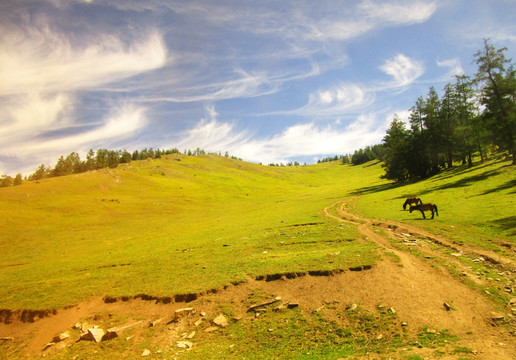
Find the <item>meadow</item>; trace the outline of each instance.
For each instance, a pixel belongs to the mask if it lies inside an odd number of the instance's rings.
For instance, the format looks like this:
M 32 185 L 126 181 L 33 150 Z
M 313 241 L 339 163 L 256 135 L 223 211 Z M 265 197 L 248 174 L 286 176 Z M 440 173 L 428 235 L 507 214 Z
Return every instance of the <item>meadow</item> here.
M 0 200 L 2 237 L 0 243 L 3 253 L 0 262 L 0 308 L 23 309 L 56 309 L 76 304 L 93 296 L 131 296 L 139 294 L 154 296 L 169 296 L 201 292 L 262 275 L 295 271 L 344 269 L 355 266 L 373 264 L 375 257 L 372 246 L 352 242 L 359 234 L 353 227 L 338 227 L 323 215 L 322 208 L 346 196 L 360 184 L 376 185 L 386 183 L 378 177 L 378 167 L 356 168 L 335 163 L 293 167 L 268 167 L 212 155 L 196 157 L 192 156 L 171 155 L 160 159 L 134 162 L 125 166 L 80 174 L 25 183 L 21 186 L 1 189 Z M 330 258 L 327 254 L 339 251 L 339 256 Z
M 337 216 L 336 204 L 351 199 L 352 211 L 363 219 L 404 223 L 444 236 L 457 244 L 488 250 L 514 260 L 516 170 L 507 160 L 494 159 L 470 168 L 461 165 L 421 181 L 399 184 L 381 179 L 383 169 L 378 161 L 356 166 L 333 162 L 305 166 L 269 167 L 214 155 L 193 156 L 169 155 L 160 159 L 137 161 L 115 168 L 28 182 L 16 187 L 0 189 L 1 230 L 0 247 L 0 309 L 31 310 L 60 309 L 86 303 L 91 299 L 132 297 L 143 294 L 156 298 L 190 294 L 214 293 L 228 285 L 243 285 L 218 298 L 200 297 L 193 305 L 211 308 L 208 323 L 221 312 L 231 319 L 248 306 L 273 298 L 287 283 L 251 281 L 278 274 L 331 272 L 390 263 L 397 269 L 401 259 L 364 235 L 355 223 L 327 217 L 324 209 Z M 418 321 L 427 325 L 418 327 L 402 325 L 403 318 L 377 306 L 375 289 L 362 289 L 362 281 L 369 277 L 366 270 L 363 277 L 342 273 L 346 282 L 336 287 L 335 280 L 307 276 L 300 280 L 296 296 L 302 296 L 306 287 L 317 289 L 307 295 L 311 302 L 322 304 L 322 312 L 300 308 L 285 312 L 266 312 L 257 322 L 254 314 L 245 313 L 243 319 L 220 331 L 209 333 L 199 331 L 192 351 L 178 350 L 170 325 L 133 330 L 128 338 L 119 338 L 97 344 L 83 341 L 45 354 L 56 359 L 140 358 L 143 348 L 151 349 L 154 358 L 239 358 L 262 359 L 287 357 L 297 359 L 385 356 L 413 359 L 447 354 L 453 358 L 464 358 L 474 352 L 475 340 L 463 342 L 448 329 L 428 330 L 432 320 L 424 313 Z M 477 255 L 456 258 L 448 255 L 454 250 L 436 247 L 435 257 L 418 256 L 433 267 L 441 269 L 439 282 L 465 282 L 476 294 L 468 303 L 474 304 L 486 298 L 501 309 L 505 308 L 509 298 L 503 286 L 511 283 L 511 272 L 488 264 L 472 262 Z M 431 220 L 423 220 L 420 213 L 403 211 L 402 206 L 407 196 L 416 196 L 438 205 L 440 215 Z M 135 319 L 150 321 L 149 316 L 125 311 L 117 315 L 116 306 L 107 313 L 90 313 L 83 322 L 100 318 L 106 328 Z M 42 351 L 36 334 L 35 348 L 30 337 L 1 344 L 6 359 L 32 349 L 27 355 L 39 357 Z M 328 302 L 323 299 L 349 299 L 338 291 L 365 291 L 363 302 L 354 311 L 342 300 Z M 399 240 L 392 240 L 392 248 L 419 254 Z M 477 284 L 465 280 L 463 269 L 480 279 Z M 468 329 L 466 336 L 481 334 L 483 326 Z M 42 335 L 43 344 L 52 337 L 54 333 Z M 393 278 L 389 269 L 381 281 Z M 77 338 L 80 330 L 69 330 Z M 387 233 L 377 226 L 375 233 Z

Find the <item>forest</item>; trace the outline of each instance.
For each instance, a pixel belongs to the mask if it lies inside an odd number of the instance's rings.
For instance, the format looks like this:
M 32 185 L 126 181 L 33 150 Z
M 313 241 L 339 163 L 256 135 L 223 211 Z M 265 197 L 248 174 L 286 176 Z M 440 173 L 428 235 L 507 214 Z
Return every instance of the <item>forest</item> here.
M 395 114 L 380 147 L 370 147 L 354 153 L 355 163 L 374 158 L 384 161 L 385 178 L 400 181 L 416 178 L 423 178 L 437 173 L 444 169 L 452 167 L 455 160 L 473 167 L 473 157 L 477 156 L 482 164 L 490 154 L 506 154 L 512 158 L 512 165 L 516 164 L 515 134 L 516 130 L 516 75 L 512 61 L 505 56 L 506 48 L 496 49 L 488 40 L 484 40 L 484 47 L 473 56 L 478 68 L 477 72 L 474 76 L 460 75 L 455 77 L 455 82 L 446 84 L 443 90 L 443 95 L 439 96 L 434 87 L 430 88 L 426 98 L 419 97 L 410 111 L 409 120 L 410 128 Z

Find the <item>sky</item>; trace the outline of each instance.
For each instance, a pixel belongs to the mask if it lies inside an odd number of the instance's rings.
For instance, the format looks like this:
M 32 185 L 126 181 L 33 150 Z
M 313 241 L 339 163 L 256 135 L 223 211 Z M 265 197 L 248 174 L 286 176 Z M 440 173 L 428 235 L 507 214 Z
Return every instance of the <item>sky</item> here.
M 507 47 L 506 56 L 514 59 L 516 46 L 516 0 L 345 0 L 290 1 L 162 0 L 0 0 L 0 174 L 31 174 L 42 164 L 53 167 L 59 156 L 77 152 L 84 158 L 89 149 L 135 150 L 145 148 L 186 150 L 200 148 L 210 152 L 225 153 L 256 163 L 312 163 L 324 157 L 351 153 L 360 148 L 380 143 L 395 113 L 405 121 L 418 97 L 427 95 L 431 85 L 439 92 L 459 74 L 474 75 L 477 69 L 473 58 L 487 37 L 496 48 Z

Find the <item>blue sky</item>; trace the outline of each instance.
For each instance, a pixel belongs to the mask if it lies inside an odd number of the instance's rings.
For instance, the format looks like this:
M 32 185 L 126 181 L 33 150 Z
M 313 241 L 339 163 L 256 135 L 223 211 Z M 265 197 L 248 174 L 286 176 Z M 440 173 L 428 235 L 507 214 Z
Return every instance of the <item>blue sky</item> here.
M 395 112 L 405 120 L 410 107 L 433 86 L 439 91 L 458 74 L 472 75 L 477 71 L 473 56 L 482 46 L 482 38 L 489 38 L 496 47 L 508 47 L 507 56 L 514 58 L 516 43 L 516 2 L 507 0 L 452 0 L 274 1 L 64 0 L 1 0 L 0 8 L 0 174 L 33 173 L 40 163 L 53 167 L 58 157 L 76 151 L 83 157 L 90 148 L 125 149 L 131 151 L 145 147 L 191 149 L 199 147 L 208 151 L 229 153 L 247 161 L 267 163 L 292 162 L 311 163 L 323 157 L 344 154 L 381 141 Z

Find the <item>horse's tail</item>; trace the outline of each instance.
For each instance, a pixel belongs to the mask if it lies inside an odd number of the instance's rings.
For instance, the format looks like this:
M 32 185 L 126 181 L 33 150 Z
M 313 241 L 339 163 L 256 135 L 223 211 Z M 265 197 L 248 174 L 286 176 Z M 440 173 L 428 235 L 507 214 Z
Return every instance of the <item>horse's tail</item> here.
M 437 205 L 434 204 L 435 211 L 437 216 L 439 216 L 438 211 Z

